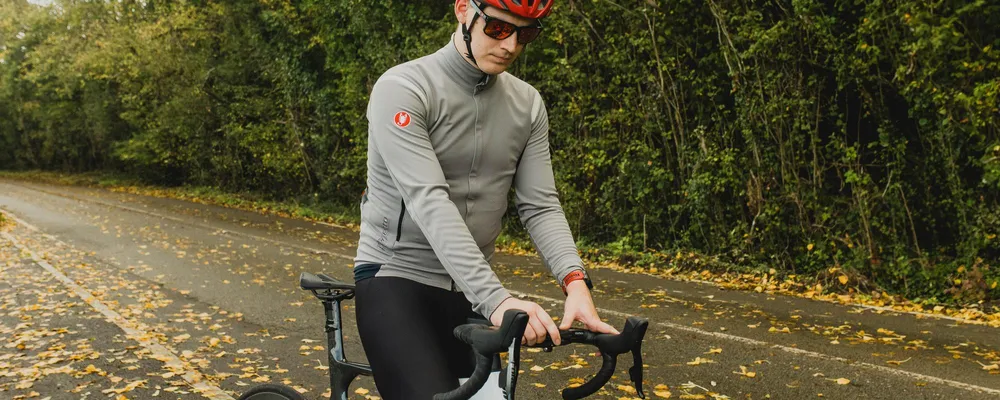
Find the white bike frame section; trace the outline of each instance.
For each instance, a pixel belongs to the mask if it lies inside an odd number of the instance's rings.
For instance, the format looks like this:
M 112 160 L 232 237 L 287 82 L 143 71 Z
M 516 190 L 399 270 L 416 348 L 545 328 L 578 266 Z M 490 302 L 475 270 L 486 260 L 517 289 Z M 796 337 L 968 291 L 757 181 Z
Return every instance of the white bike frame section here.
M 500 371 L 494 371 L 490 373 L 486 382 L 483 386 L 470 400 L 503 400 L 504 396 L 503 391 L 498 383 L 499 379 Z M 459 381 L 460 385 L 465 383 L 468 379 L 466 378 L 460 378 Z

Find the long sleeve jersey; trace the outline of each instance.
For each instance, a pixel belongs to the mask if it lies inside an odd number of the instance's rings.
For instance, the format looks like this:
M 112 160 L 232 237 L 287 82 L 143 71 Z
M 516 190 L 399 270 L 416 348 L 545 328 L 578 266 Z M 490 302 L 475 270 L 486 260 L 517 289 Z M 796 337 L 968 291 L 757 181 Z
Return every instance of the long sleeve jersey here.
M 465 61 L 452 42 L 433 54 L 390 68 L 375 82 L 368 106 L 368 167 L 367 188 L 361 203 L 361 231 L 355 265 L 381 264 L 375 276 L 401 277 L 439 288 L 463 292 L 478 313 L 488 318 L 509 294 L 489 265 L 507 206 L 507 196 L 513 184 L 518 214 L 546 265 L 558 281 L 583 265 L 560 203 L 554 181 L 548 139 L 548 117 L 539 92 L 529 84 L 505 72 L 490 76 Z

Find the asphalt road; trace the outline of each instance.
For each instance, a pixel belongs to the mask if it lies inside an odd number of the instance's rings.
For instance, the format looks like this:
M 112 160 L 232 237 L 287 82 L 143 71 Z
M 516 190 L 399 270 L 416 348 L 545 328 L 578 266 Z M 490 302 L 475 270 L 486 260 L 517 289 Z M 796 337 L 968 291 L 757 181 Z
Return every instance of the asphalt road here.
M 0 359 L 0 398 L 215 398 L 233 397 L 259 382 L 281 382 L 300 388 L 308 398 L 322 398 L 327 391 L 321 304 L 296 286 L 300 271 L 323 272 L 349 282 L 357 233 L 350 229 L 186 202 L 92 189 L 0 180 L 0 208 L 19 223 L 0 238 Z M 594 296 L 602 317 L 620 328 L 629 314 L 650 319 L 644 350 L 646 398 L 808 399 L 981 399 L 1000 398 L 1000 375 L 995 367 L 1000 359 L 998 329 L 962 321 L 835 304 L 764 293 L 728 291 L 709 285 L 595 268 L 589 269 L 596 285 Z M 566 346 L 549 353 L 523 352 L 520 399 L 558 399 L 560 389 L 595 372 L 601 361 L 585 346 Z M 494 268 L 509 289 L 550 309 L 551 315 L 562 315 L 561 291 L 536 257 L 497 254 Z M 616 376 L 595 398 L 633 398 L 626 371 L 633 361 L 622 356 Z M 344 314 L 348 359 L 364 361 L 350 304 Z M 355 398 L 377 397 L 374 381 L 362 377 L 351 387 Z

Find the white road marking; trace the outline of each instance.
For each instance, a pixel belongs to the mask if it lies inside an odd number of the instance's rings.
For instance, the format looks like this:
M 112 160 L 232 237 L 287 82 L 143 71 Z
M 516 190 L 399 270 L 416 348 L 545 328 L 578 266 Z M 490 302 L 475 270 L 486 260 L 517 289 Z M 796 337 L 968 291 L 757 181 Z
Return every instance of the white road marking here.
M 293 244 L 279 240 L 238 232 L 230 231 L 195 222 L 140 209 L 93 199 L 82 199 L 77 197 L 51 192 L 33 187 L 19 186 L 27 189 L 73 200 L 89 202 L 164 219 L 198 227 L 209 230 L 220 232 L 227 235 L 238 236 L 260 240 L 280 245 L 302 249 L 318 254 L 323 254 L 342 258 L 353 261 L 355 257 L 302 245 Z M 970 325 L 989 325 L 985 322 L 957 317 L 919 312 L 893 309 L 889 307 L 883 307 L 860 304 L 841 304 L 833 302 L 826 303 L 893 313 L 914 315 L 919 317 L 954 321 Z M 714 282 L 694 279 L 687 281 L 718 287 L 720 286 Z M 319 224 L 345 229 L 350 229 L 343 226 L 317 221 L 313 221 Z M 13 217 L 16 220 L 34 230 L 39 230 L 29 224 Z M 46 235 L 50 238 L 55 239 L 52 235 Z
M 839 362 L 885 373 L 948 386 L 964 390 L 995 395 L 1000 395 L 1000 390 L 931 376 L 848 359 L 821 353 L 762 341 L 750 338 L 718 332 L 712 332 L 668 322 L 650 322 L 654 325 L 662 327 L 715 338 L 754 346 L 774 348 L 789 353 L 822 360 Z M 83 200 L 73 197 L 57 195 L 61 197 L 67 197 L 80 201 L 87 201 L 158 217 L 212 230 L 218 230 L 218 228 L 186 221 L 174 217 L 166 216 L 151 212 L 94 200 Z M 292 247 L 353 260 L 352 256 L 342 254 L 279 241 L 250 234 L 239 233 L 239 235 Z M 515 291 L 509 292 L 517 296 L 534 298 L 548 302 L 561 304 L 564 300 L 538 295 Z M 596 308 L 600 313 L 628 317 L 628 313 L 602 308 Z
M 147 332 L 136 327 L 134 323 L 126 319 L 99 301 L 88 291 L 63 274 L 27 247 L 19 242 L 9 233 L 3 232 L 2 236 L 19 249 L 29 254 L 36 264 L 40 266 L 78 295 L 81 299 L 103 315 L 110 322 L 114 323 L 132 339 L 135 340 L 152 354 L 154 359 L 164 362 L 165 366 L 175 371 L 184 371 L 180 376 L 191 385 L 194 391 L 211 400 L 232 400 L 234 399 L 220 388 L 207 383 L 204 375 L 181 361 L 176 355 L 160 344 L 151 339 L 152 335 Z

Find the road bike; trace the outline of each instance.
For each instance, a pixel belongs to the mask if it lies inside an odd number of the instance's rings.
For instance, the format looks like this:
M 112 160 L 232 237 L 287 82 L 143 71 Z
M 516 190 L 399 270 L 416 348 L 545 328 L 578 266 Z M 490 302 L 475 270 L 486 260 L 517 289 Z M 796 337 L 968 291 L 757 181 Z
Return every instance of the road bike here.
M 472 375 L 452 391 L 435 395 L 433 400 L 476 400 L 480 399 L 499 400 L 514 400 L 520 363 L 521 340 L 529 318 L 524 311 L 508 309 L 499 328 L 485 320 L 472 322 L 454 328 L 454 335 L 474 349 L 476 364 Z M 603 334 L 575 328 L 560 330 L 561 346 L 576 343 L 591 345 L 598 349 L 603 359 L 602 367 L 593 378 L 579 386 L 564 388 L 562 398 L 567 400 L 584 398 L 600 390 L 611 378 L 616 368 L 618 355 L 632 352 L 633 366 L 627 371 L 638 396 L 645 399 L 642 388 L 643 368 L 641 345 L 649 323 L 646 319 L 633 316 L 628 318 L 620 334 Z M 331 395 L 331 400 L 346 400 L 351 382 L 360 375 L 370 376 L 372 372 L 369 365 L 348 361 L 345 355 L 341 319 L 341 302 L 354 298 L 355 285 L 339 281 L 326 275 L 303 272 L 299 278 L 300 289 L 311 291 L 324 305 Z M 239 400 L 305 400 L 301 394 L 289 386 L 277 384 L 263 384 L 252 388 L 241 396 Z M 538 347 L 549 353 L 555 347 L 550 338 L 529 347 Z M 499 353 L 507 353 L 505 366 L 500 361 Z M 484 387 L 488 381 L 495 381 L 496 387 Z

